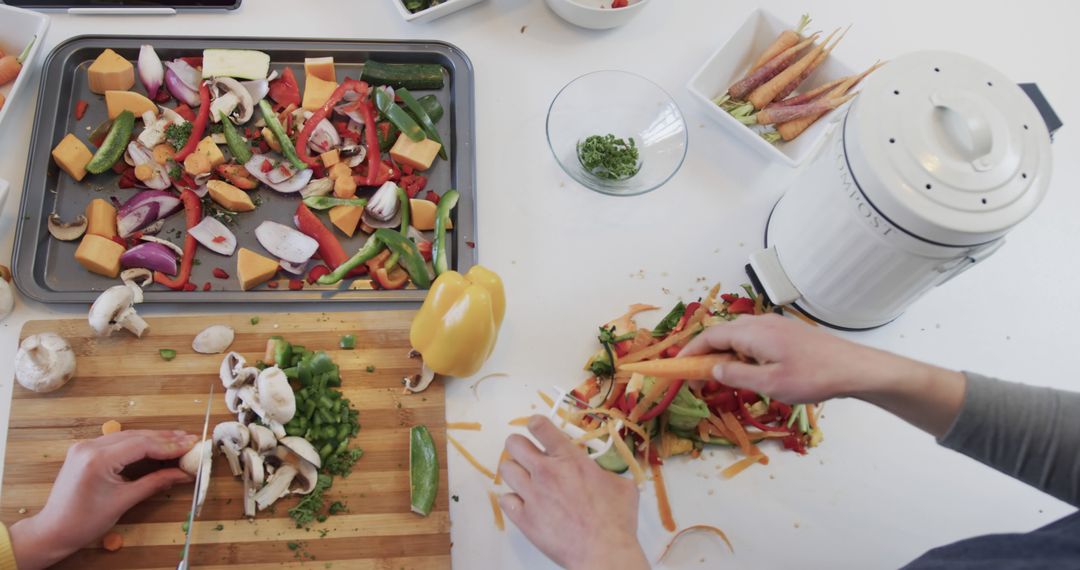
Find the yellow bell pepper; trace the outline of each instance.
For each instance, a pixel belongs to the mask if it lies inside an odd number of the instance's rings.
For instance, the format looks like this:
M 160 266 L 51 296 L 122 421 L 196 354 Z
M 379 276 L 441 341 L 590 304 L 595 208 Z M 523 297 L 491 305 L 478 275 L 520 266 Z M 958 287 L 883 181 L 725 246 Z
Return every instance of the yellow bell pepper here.
M 476 373 L 493 351 L 505 311 L 505 296 L 502 282 L 497 274 L 477 264 L 464 275 L 454 271 L 444 272 L 435 280 L 411 326 L 410 339 L 413 348 L 421 353 L 424 363 L 437 374 L 461 377 L 469 376 Z

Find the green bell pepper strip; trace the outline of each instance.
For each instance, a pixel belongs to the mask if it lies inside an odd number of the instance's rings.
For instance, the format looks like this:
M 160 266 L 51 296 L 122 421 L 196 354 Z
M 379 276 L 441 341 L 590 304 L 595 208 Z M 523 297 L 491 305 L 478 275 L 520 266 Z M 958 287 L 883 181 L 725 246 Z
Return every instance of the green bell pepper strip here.
M 437 207 L 435 223 L 435 237 L 432 254 L 433 265 L 437 276 L 449 270 L 446 237 L 446 227 L 450 219 L 450 212 L 457 204 L 459 197 L 459 192 L 451 189 L 442 196 Z
M 321 285 L 332 285 L 336 284 L 346 277 L 350 271 L 372 259 L 382 250 L 383 244 L 380 239 L 373 236 L 368 238 L 363 247 L 352 256 L 337 266 L 334 271 L 319 278 L 317 282 Z
M 229 118 L 224 113 L 219 111 L 219 117 L 223 127 L 223 131 L 228 149 L 238 163 L 243 164 L 248 162 L 252 157 L 252 153 L 246 141 Z
M 401 213 L 401 219 L 400 232 L 402 236 L 408 237 L 408 228 L 410 224 L 410 219 L 411 207 L 409 197 L 399 185 L 396 190 L 399 201 L 399 209 Z M 384 265 L 388 269 L 397 264 L 399 257 L 395 251 L 388 259 Z
M 286 158 L 293 166 L 299 170 L 305 170 L 309 167 L 297 154 L 294 146 L 267 100 L 265 99 L 259 101 L 259 106 L 266 124 L 277 140 Z
M 432 122 L 437 124 L 444 115 L 444 110 L 441 104 L 435 95 L 430 94 L 420 97 L 418 100 L 421 106 L 431 118 Z
M 428 289 L 431 285 L 431 278 L 426 264 L 416 245 L 411 240 L 400 234 L 384 227 L 375 231 L 372 237 L 379 240 L 387 246 L 393 254 L 398 256 L 402 266 L 408 274 L 414 285 L 421 289 Z
M 412 140 L 418 142 L 424 140 L 425 136 L 424 131 L 410 115 L 403 109 L 395 103 L 389 93 L 384 89 L 376 89 L 374 98 L 376 106 L 380 113 Z
M 311 196 L 303 199 L 304 204 L 310 208 L 316 210 L 326 210 L 338 206 L 351 206 L 364 207 L 367 203 L 367 199 L 359 198 L 344 199 L 331 196 Z
M 428 138 L 440 144 L 439 156 L 444 160 L 448 160 L 448 155 L 444 144 L 439 135 L 434 122 L 420 103 L 406 88 L 401 88 L 395 91 L 408 110 L 419 122 Z

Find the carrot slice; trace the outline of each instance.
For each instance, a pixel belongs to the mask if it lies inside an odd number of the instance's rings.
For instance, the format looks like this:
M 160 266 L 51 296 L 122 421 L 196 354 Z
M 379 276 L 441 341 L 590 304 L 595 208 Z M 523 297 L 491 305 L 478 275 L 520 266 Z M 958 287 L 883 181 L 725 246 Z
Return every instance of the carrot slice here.
M 446 426 L 447 429 L 456 429 L 461 430 L 480 431 L 482 428 L 481 423 L 477 422 L 448 422 Z
M 666 490 L 662 473 L 662 467 L 658 464 L 652 464 L 651 469 L 653 477 L 654 489 L 657 497 L 659 514 L 663 527 L 670 532 L 674 532 L 676 528 Z
M 486 477 L 493 480 L 495 479 L 495 474 L 485 467 L 459 442 L 447 433 L 447 439 L 465 458 L 475 468 Z
M 730 353 L 719 353 L 703 355 L 651 360 L 619 365 L 618 370 L 669 379 L 706 380 L 713 378 L 713 369 L 718 363 L 734 360 L 734 355 Z
M 526 426 L 531 416 L 523 416 L 516 418 L 512 419 L 507 425 L 518 427 Z
M 656 563 L 658 565 L 664 560 L 678 540 L 687 534 L 697 531 L 706 531 L 717 535 L 727 546 L 731 553 L 735 553 L 733 547 L 730 541 L 724 532 L 719 528 L 709 525 L 699 524 L 687 527 L 679 531 L 669 542 Z
M 808 324 L 812 326 L 818 326 L 818 323 L 810 318 L 800 311 L 789 305 L 782 307 L 784 311 L 789 313 L 803 321 Z
M 121 431 L 122 425 L 118 421 L 114 420 L 108 420 L 102 424 L 101 430 L 103 435 L 107 435 Z
M 490 503 L 493 511 L 495 526 L 499 531 L 503 531 L 505 528 L 504 520 L 502 511 L 498 501 L 498 495 L 493 491 L 488 490 L 488 494 Z
M 668 378 L 658 378 L 653 384 L 649 390 L 635 406 L 632 410 L 629 417 L 631 421 L 637 421 L 649 408 L 653 403 L 657 402 L 660 398 L 675 381 Z
M 721 473 L 722 477 L 729 479 L 734 477 L 752 465 L 759 462 L 764 462 L 765 456 L 763 455 L 755 455 L 742 458 L 723 470 Z
M 104 535 L 102 542 L 103 548 L 108 551 L 113 552 L 120 550 L 123 546 L 124 540 L 123 535 L 114 531 L 110 531 Z
M 691 338 L 702 331 L 704 327 L 700 323 L 686 328 L 683 331 L 670 335 L 662 341 L 636 352 L 627 355 L 617 360 L 621 364 L 628 364 L 656 357 L 669 347 L 680 343 Z
M 501 474 L 498 470 L 502 463 L 508 459 L 509 455 L 508 451 L 504 448 L 500 455 L 497 465 L 496 470 L 496 475 L 494 479 L 494 485 L 500 485 L 502 481 Z

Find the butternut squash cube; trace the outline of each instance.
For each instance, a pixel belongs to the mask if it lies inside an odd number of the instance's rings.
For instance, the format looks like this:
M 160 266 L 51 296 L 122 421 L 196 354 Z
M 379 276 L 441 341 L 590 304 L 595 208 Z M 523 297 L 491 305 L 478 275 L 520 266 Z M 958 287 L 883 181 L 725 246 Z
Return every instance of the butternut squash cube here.
M 327 81 L 313 75 L 309 74 L 306 77 L 302 105 L 303 108 L 310 111 L 315 111 L 322 107 L 339 85 L 334 81 Z
M 363 212 L 363 208 L 358 206 L 350 206 L 344 205 L 332 207 L 329 211 L 329 216 L 332 224 L 349 237 L 353 236 L 357 228 Z
M 86 233 L 97 235 L 108 238 L 117 237 L 117 211 L 109 202 L 103 199 L 94 199 L 88 205 L 85 211 L 85 216 L 88 222 Z
M 429 169 L 433 163 L 441 148 L 440 144 L 430 139 L 424 139 L 418 142 L 412 140 L 402 132 L 390 151 L 390 155 L 396 162 L 410 166 L 421 171 Z
M 194 152 L 202 154 L 208 158 L 210 162 L 211 168 L 215 168 L 220 165 L 225 163 L 226 159 L 217 144 L 213 140 L 211 136 L 206 136 L 197 145 Z
M 434 202 L 423 199 L 410 199 L 410 224 L 418 230 L 425 231 L 434 229 L 435 225 L 437 206 Z M 452 229 L 452 222 L 447 221 L 447 229 Z
M 86 167 L 94 155 L 81 140 L 69 132 L 51 152 L 52 157 L 58 166 L 77 181 L 81 181 L 87 174 Z
M 279 266 L 277 261 L 258 254 L 246 248 L 241 247 L 238 252 L 237 273 L 242 289 L 246 291 L 270 280 L 277 273 Z
M 324 81 L 331 82 L 336 82 L 336 74 L 333 57 L 322 57 L 318 58 L 305 58 L 304 66 L 306 77 L 315 77 Z
M 340 159 L 339 150 L 335 148 L 325 152 L 320 155 L 320 157 L 324 167 L 329 168 L 335 165 L 340 163 Z
M 229 210 L 240 212 L 246 212 L 254 210 L 255 206 L 246 192 L 232 185 L 220 180 L 211 180 L 207 182 L 207 188 L 212 200 Z
M 109 118 L 114 119 L 125 110 L 130 111 L 138 118 L 141 118 L 145 112 L 149 111 L 156 117 L 158 113 L 157 105 L 153 101 L 138 93 L 130 91 L 113 90 L 105 91 L 105 99 Z
M 92 93 L 103 94 L 110 90 L 126 91 L 132 88 L 135 82 L 133 65 L 128 61 L 111 49 L 105 49 L 88 68 L 88 87 Z
M 116 278 L 120 272 L 120 257 L 125 251 L 125 247 L 109 238 L 94 234 L 87 233 L 83 238 L 75 254 L 76 261 L 89 271 L 111 278 Z

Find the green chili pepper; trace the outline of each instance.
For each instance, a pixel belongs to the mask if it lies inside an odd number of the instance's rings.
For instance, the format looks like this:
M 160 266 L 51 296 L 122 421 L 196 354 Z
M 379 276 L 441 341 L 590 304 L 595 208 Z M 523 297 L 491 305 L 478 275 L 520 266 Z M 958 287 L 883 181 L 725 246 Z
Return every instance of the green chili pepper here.
M 393 101 L 393 97 L 388 93 L 386 89 L 381 88 L 375 90 L 375 100 L 376 106 L 381 114 L 412 140 L 418 142 L 424 140 L 425 136 L 424 131 L 410 115 Z
M 411 206 L 409 197 L 399 185 L 396 190 L 399 201 L 399 209 L 401 213 L 401 218 L 400 233 L 407 238 L 410 221 Z M 395 251 L 387 260 L 383 266 L 389 270 L 397 264 L 399 256 Z
M 421 289 L 428 289 L 431 285 L 431 277 L 428 271 L 427 266 L 415 243 L 398 233 L 385 228 L 380 228 L 373 233 L 373 238 L 379 239 L 395 254 L 399 257 L 402 265 L 415 285 Z
M 177 353 L 175 350 L 169 349 L 160 349 L 159 354 L 162 359 L 166 361 L 171 361 L 176 357 Z
M 238 163 L 243 164 L 248 162 L 252 157 L 252 153 L 247 142 L 224 112 L 219 112 L 219 117 L 223 127 L 223 131 L 228 149 Z
M 372 236 L 365 242 L 364 246 L 351 257 L 340 265 L 332 272 L 319 278 L 318 283 L 321 285 L 332 285 L 341 281 L 350 271 L 372 259 L 383 249 L 383 243 L 377 238 Z
M 300 159 L 291 140 L 287 134 L 267 100 L 264 99 L 259 102 L 259 106 L 266 124 L 277 140 L 286 158 L 293 166 L 299 170 L 307 169 L 308 165 Z
M 449 160 L 445 147 L 439 135 L 434 122 L 420 103 L 406 88 L 399 88 L 396 93 L 411 113 L 419 122 L 428 138 L 440 144 L 439 156 L 445 160 Z
M 339 341 L 339 347 L 342 349 L 351 350 L 355 348 L 356 344 L 356 339 L 355 335 L 348 334 L 342 336 Z
M 457 204 L 459 197 L 459 192 L 451 189 L 442 196 L 437 207 L 435 223 L 435 238 L 432 251 L 435 272 L 437 276 L 449 270 L 449 264 L 446 239 L 446 227 L 450 219 L 450 212 Z
M 367 199 L 357 198 L 346 199 L 329 196 L 311 196 L 303 199 L 304 204 L 310 208 L 316 210 L 326 210 L 338 206 L 352 206 L 363 207 L 368 203 Z

